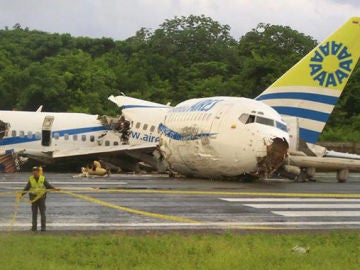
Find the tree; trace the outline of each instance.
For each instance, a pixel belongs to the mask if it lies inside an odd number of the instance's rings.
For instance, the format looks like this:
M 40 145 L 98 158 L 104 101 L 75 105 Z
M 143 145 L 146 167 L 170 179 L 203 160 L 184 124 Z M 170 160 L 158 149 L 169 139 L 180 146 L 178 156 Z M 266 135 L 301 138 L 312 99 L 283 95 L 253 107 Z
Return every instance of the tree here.
M 255 97 L 268 87 L 272 83 L 317 45 L 316 41 L 312 38 L 301 33 L 286 26 L 273 25 L 260 23 L 256 28 L 246 34 L 240 39 L 238 48 L 241 60 L 241 66 L 242 70 L 241 75 L 245 88 L 251 91 L 250 97 Z

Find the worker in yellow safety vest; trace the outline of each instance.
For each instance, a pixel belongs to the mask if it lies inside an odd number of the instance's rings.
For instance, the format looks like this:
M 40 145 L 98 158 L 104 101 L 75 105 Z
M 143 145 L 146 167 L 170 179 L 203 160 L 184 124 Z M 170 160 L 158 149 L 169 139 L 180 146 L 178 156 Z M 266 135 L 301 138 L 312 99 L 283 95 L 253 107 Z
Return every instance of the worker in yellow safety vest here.
M 24 190 L 29 192 L 29 197 L 32 202 L 31 204 L 32 216 L 32 226 L 31 231 L 37 231 L 37 219 L 38 209 L 40 210 L 41 220 L 41 231 L 46 231 L 46 203 L 45 205 L 46 197 L 46 189 L 52 189 L 57 190 L 48 182 L 42 174 L 42 167 L 32 167 L 32 174 L 29 178 Z

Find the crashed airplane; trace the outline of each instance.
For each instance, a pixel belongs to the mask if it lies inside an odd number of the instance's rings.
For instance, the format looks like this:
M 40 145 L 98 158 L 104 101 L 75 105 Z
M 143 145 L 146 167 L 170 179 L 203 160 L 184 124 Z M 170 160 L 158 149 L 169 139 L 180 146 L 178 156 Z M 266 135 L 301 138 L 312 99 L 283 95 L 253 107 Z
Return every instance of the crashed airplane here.
M 301 60 L 278 80 L 254 100 L 236 97 L 213 97 L 187 100 L 174 107 L 124 96 L 110 96 L 109 100 L 118 105 L 122 111 L 122 118 L 99 117 L 95 115 L 73 113 L 60 113 L 0 111 L 1 128 L 0 149 L 2 155 L 0 161 L 5 171 L 11 171 L 19 165 L 20 157 L 28 157 L 46 162 L 64 158 L 82 156 L 97 156 L 114 163 L 121 162 L 121 156 L 126 155 L 145 162 L 161 170 L 169 169 L 185 175 L 211 178 L 226 177 L 237 177 L 245 174 L 260 177 L 267 177 L 284 169 L 287 174 L 298 174 L 309 165 L 298 159 L 288 159 L 295 155 L 287 150 L 293 148 L 292 140 L 288 128 L 293 122 L 286 123 L 284 116 L 295 118 L 298 124 L 299 141 L 308 148 L 316 141 L 337 101 L 359 58 L 360 52 L 360 29 L 359 18 L 352 18 L 333 34 Z M 345 163 L 341 163 L 337 169 L 347 168 Z
M 256 98 L 257 102 L 244 98 L 216 97 L 205 99 L 197 99 L 186 101 L 169 110 L 159 122 L 160 141 L 159 145 L 165 160 L 176 170 L 184 174 L 207 177 L 228 176 L 235 176 L 241 173 L 264 176 L 269 176 L 281 166 L 280 172 L 287 176 L 303 179 L 312 178 L 316 168 L 337 171 L 338 182 L 347 180 L 349 170 L 359 170 L 360 162 L 350 155 L 328 151 L 315 144 L 359 59 L 360 51 L 360 18 L 354 17 L 349 20 L 302 59 Z M 159 108 L 160 104 L 151 105 L 120 96 L 116 98 L 110 97 L 130 119 L 134 119 L 139 115 L 145 119 Z M 265 104 L 272 107 L 274 111 L 269 110 Z M 290 151 L 286 151 L 290 144 Z

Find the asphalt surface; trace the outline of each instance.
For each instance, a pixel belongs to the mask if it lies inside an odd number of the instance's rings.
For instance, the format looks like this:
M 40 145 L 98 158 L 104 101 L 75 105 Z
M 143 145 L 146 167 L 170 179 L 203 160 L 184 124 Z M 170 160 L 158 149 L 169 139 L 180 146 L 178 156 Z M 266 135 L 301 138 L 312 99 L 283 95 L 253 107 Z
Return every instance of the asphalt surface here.
M 203 229 L 208 230 L 221 229 L 267 230 L 307 230 L 360 229 L 360 174 L 351 174 L 347 183 L 337 183 L 334 174 L 317 174 L 317 182 L 296 183 L 287 180 L 273 179 L 248 183 L 239 182 L 176 178 L 172 179 L 164 175 L 113 175 L 103 178 L 77 178 L 70 174 L 62 174 L 46 173 L 45 175 L 51 184 L 61 191 L 48 193 L 47 204 L 47 227 L 49 231 L 131 230 L 192 230 Z M 28 231 L 31 226 L 31 212 L 30 205 L 22 200 L 18 205 L 16 220 L 14 216 L 16 205 L 14 192 L 21 190 L 25 185 L 29 174 L 19 173 L 17 174 L 4 174 L 0 176 L 0 231 Z

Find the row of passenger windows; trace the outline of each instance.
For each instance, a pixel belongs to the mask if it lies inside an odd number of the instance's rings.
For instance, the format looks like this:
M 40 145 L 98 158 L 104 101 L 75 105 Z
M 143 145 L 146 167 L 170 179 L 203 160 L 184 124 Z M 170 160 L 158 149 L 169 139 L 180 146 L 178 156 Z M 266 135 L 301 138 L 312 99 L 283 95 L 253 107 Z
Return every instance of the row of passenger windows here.
M 145 132 L 148 128 L 150 126 L 147 124 L 143 124 L 142 128 Z M 141 127 L 141 123 L 139 122 L 137 122 L 135 126 L 136 129 L 140 129 Z M 155 126 L 152 125 L 149 130 L 150 132 L 154 132 L 155 130 Z
M 36 139 L 40 139 L 41 137 L 41 133 L 39 132 L 34 133 L 30 131 L 29 130 L 26 134 L 24 131 L 19 131 L 18 136 L 21 137 L 22 138 L 26 136 L 26 137 L 30 138 L 34 136 L 35 136 Z M 17 132 L 16 130 L 12 130 L 11 132 L 11 136 L 14 137 L 16 137 L 17 136 Z
M 90 142 L 94 142 L 95 140 L 95 136 L 93 135 L 88 136 L 86 135 L 81 135 L 73 134 L 75 135 L 64 134 L 64 140 L 66 140 L 73 139 L 71 140 L 76 141 L 80 140 L 85 142 L 86 141 L 89 139 Z M 28 138 L 30 138 L 34 137 L 37 139 L 41 139 L 41 133 L 39 132 L 34 133 L 30 131 L 29 130 L 26 134 L 24 131 L 19 131 L 18 134 L 19 137 L 24 138 L 25 136 Z M 56 132 L 56 133 L 53 134 L 53 138 L 57 140 L 60 139 L 60 134 Z M 16 130 L 12 130 L 11 135 L 12 137 L 16 137 L 17 136 L 17 132 Z
M 210 119 L 211 115 L 211 113 L 190 112 L 189 112 L 185 113 L 172 113 L 168 116 L 167 120 L 170 121 L 207 121 Z

